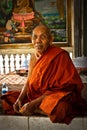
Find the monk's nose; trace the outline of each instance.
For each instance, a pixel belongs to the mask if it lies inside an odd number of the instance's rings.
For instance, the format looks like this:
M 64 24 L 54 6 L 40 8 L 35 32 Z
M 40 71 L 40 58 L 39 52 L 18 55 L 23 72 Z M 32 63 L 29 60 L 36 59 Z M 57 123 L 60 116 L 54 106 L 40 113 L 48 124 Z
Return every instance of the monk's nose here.
M 36 42 L 40 42 L 41 41 L 40 37 L 37 37 Z

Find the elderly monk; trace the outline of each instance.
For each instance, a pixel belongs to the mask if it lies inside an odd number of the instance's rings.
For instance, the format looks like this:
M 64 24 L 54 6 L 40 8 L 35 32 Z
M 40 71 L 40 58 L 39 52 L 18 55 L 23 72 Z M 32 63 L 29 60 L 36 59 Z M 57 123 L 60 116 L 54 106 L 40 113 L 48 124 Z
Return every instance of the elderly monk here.
M 10 107 L 11 111 L 9 113 L 13 111 L 13 113 L 17 113 L 20 114 L 20 113 L 25 116 L 29 116 L 33 115 L 37 113 L 48 116 L 52 122 L 57 122 L 69 124 L 72 118 L 76 116 L 81 111 L 79 111 L 83 104 L 83 100 L 81 96 L 81 90 L 83 89 L 83 85 L 81 80 L 76 70 L 68 53 L 64 50 L 53 45 L 52 46 L 53 37 L 48 27 L 44 25 L 39 25 L 33 30 L 32 37 L 32 42 L 34 46 L 35 50 L 35 54 L 31 56 L 31 61 L 29 67 L 29 72 L 28 76 L 27 81 L 20 93 L 19 95 L 19 92 L 8 92 L 7 94 L 9 98 L 10 95 L 11 99 L 10 101 L 13 105 L 13 109 L 11 104 L 11 106 Z

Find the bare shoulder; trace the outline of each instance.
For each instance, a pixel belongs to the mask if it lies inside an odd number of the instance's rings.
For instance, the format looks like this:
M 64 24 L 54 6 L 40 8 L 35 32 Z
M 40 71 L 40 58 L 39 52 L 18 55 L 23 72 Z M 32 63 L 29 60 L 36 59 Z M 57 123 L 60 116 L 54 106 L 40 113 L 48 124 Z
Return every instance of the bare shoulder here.
M 28 70 L 28 76 L 30 77 L 31 74 L 35 64 L 37 60 L 35 56 L 35 54 L 31 54 L 29 65 Z
M 36 62 L 37 60 L 35 54 L 31 54 L 30 62 L 30 66 L 31 64 L 33 66 Z

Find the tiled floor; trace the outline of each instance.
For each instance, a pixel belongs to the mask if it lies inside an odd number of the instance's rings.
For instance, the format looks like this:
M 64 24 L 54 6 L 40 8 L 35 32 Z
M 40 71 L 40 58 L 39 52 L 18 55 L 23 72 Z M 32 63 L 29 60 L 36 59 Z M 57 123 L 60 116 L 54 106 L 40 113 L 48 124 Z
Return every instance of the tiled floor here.
M 0 116 L 0 130 L 87 130 L 87 117 L 82 117 L 74 118 L 69 125 L 56 123 L 52 123 L 49 119 L 48 117 L 35 117 L 31 116 L 33 117 L 16 116 Z
M 29 130 L 28 125 L 28 117 L 16 116 L 0 116 L 0 130 Z

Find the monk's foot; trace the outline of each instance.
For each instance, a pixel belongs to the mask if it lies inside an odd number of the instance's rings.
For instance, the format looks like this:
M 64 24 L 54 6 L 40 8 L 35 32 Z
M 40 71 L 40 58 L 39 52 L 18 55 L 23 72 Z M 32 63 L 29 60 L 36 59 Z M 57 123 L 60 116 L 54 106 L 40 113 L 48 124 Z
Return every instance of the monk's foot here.
M 35 109 L 34 113 L 37 114 L 47 116 L 46 113 L 44 113 L 40 108 L 36 108 L 38 109 Z

